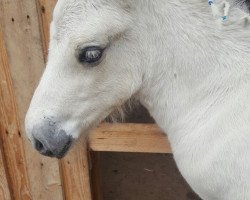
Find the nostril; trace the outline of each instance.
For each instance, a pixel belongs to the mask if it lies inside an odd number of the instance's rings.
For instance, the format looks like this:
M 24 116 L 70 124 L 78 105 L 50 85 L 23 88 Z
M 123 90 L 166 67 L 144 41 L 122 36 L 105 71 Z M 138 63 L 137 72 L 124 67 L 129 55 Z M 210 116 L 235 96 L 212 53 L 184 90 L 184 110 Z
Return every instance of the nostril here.
M 48 150 L 44 153 L 41 154 L 52 157 L 54 156 L 53 152 L 49 150 Z
M 63 130 L 56 130 L 56 128 L 53 128 L 44 126 L 38 130 L 35 130 L 33 134 L 32 135 L 32 139 L 33 147 L 41 154 L 46 156 L 53 157 L 62 158 L 67 152 L 70 148 L 73 141 L 73 139 L 71 136 L 67 135 L 65 131 Z
M 44 151 L 44 146 L 39 140 L 35 139 L 35 147 L 40 153 L 43 149 Z

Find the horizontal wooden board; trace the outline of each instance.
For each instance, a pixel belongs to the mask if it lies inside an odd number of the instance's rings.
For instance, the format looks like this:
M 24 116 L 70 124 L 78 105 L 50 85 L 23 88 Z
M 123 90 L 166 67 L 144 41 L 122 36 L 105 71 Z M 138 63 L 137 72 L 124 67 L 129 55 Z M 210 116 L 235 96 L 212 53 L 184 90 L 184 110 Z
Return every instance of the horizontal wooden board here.
M 90 133 L 88 142 L 90 150 L 95 151 L 102 151 L 125 152 L 133 152 L 154 153 L 171 153 L 170 145 L 166 136 L 158 127 L 157 125 L 153 124 L 111 124 L 106 123 L 101 125 Z

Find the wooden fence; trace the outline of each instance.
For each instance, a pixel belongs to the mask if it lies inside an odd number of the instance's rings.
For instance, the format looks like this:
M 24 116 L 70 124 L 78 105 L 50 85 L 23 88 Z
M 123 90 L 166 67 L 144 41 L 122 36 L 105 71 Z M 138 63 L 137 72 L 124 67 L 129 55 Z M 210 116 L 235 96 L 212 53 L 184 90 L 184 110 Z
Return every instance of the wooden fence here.
M 82 138 L 64 159 L 60 160 L 43 157 L 35 151 L 25 136 L 24 127 L 24 118 L 35 88 L 44 69 L 45 65 L 48 46 L 49 33 L 48 32 L 51 15 L 56 0 L 0 0 L 0 200 L 88 200 L 92 199 L 89 168 L 90 169 L 92 165 L 92 176 L 95 177 L 98 173 L 94 165 L 98 163 L 98 156 L 92 156 L 92 161 L 89 165 L 89 150 L 96 151 L 146 152 L 170 152 L 169 144 L 167 143 L 161 131 L 155 125 L 116 125 L 111 128 L 107 125 L 102 125 L 91 134 L 89 139 Z M 92 186 L 96 192 L 92 198 L 101 199 L 98 195 L 98 181 L 94 180 Z M 122 132 L 122 138 L 118 135 Z M 108 133 L 112 130 L 112 134 Z

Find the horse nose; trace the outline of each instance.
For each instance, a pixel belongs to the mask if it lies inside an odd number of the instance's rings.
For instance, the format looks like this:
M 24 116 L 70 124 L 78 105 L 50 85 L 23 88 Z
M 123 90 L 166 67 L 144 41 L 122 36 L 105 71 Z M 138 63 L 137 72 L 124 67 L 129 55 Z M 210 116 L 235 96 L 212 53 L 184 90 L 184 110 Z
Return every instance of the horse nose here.
M 73 140 L 71 136 L 66 134 L 66 132 L 61 129 L 59 131 L 55 125 L 48 124 L 48 125 L 43 124 L 43 126 L 34 128 L 32 132 L 33 140 L 33 144 L 36 150 L 42 154 L 43 155 L 51 157 L 62 158 L 67 152 L 72 144 Z
M 72 141 L 71 137 L 59 136 L 59 138 L 55 138 L 56 141 L 49 141 L 46 139 L 43 140 L 41 139 L 34 138 L 34 143 L 35 149 L 43 155 L 51 157 L 62 158 L 66 153 L 69 149 L 72 143 Z
M 54 155 L 52 151 L 46 148 L 42 142 L 35 138 L 34 139 L 35 144 L 34 144 L 37 151 L 38 151 L 42 154 L 46 156 L 54 157 L 52 156 Z

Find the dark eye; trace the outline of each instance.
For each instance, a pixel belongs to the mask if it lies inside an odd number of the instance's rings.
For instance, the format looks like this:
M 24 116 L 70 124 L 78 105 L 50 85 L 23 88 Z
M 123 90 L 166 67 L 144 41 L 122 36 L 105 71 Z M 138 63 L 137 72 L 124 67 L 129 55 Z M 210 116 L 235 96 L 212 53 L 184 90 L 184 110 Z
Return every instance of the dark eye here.
M 81 50 L 79 54 L 79 59 L 78 57 L 79 62 L 84 63 L 94 63 L 100 60 L 102 56 L 104 49 L 98 46 L 89 46 L 91 47 L 87 47 Z

